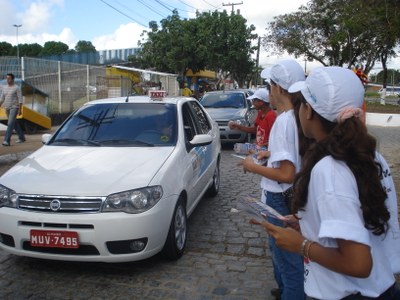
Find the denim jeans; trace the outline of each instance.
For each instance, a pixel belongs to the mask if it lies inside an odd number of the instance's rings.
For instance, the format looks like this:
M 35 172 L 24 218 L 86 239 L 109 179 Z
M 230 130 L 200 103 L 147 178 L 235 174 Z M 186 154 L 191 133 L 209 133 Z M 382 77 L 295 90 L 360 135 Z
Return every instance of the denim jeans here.
M 20 140 L 25 140 L 25 137 L 22 129 L 19 123 L 19 120 L 17 120 L 17 116 L 19 109 L 20 108 L 9 108 L 11 109 L 6 109 L 6 112 L 8 120 L 7 125 L 7 129 L 4 137 L 4 141 L 10 143 L 11 138 L 13 131 L 14 128 Z
M 282 292 L 281 297 L 282 300 L 305 300 L 306 298 L 304 291 L 304 266 L 303 259 L 300 255 L 280 249 L 275 243 L 275 239 L 269 236 L 269 245 L 271 252 L 274 271 L 274 275 L 279 287 Z M 290 211 L 285 202 L 284 194 L 279 193 L 266 192 L 266 203 L 283 215 L 289 215 Z M 277 219 L 268 216 L 268 222 L 280 226 L 284 226 L 283 222 Z

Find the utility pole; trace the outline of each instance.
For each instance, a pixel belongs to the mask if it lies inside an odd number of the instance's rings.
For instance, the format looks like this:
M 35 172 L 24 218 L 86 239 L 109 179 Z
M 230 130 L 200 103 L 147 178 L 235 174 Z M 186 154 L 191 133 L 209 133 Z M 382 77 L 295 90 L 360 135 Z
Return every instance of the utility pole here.
M 224 4 L 224 3 L 221 5 L 226 6 L 232 6 L 232 13 L 234 13 L 234 6 L 237 5 L 242 5 L 243 3 L 243 1 L 239 3 L 230 3 Z
M 259 57 L 260 49 L 261 37 L 258 37 L 257 53 L 256 60 L 256 66 L 255 83 L 255 84 L 256 89 L 258 85 L 258 81 L 259 65 Z
M 17 50 L 17 56 L 19 62 L 19 49 L 18 34 L 18 29 L 23 25 L 19 24 L 18 25 L 16 24 L 12 25 L 15 27 L 16 27 L 16 34 Z

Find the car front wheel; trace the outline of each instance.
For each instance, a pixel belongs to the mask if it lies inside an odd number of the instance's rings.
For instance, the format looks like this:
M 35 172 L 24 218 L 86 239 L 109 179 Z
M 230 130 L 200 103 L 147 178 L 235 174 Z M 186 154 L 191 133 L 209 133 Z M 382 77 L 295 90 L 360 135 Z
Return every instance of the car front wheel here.
M 187 219 L 186 210 L 184 205 L 184 201 L 180 198 L 177 203 L 174 212 L 171 222 L 166 242 L 162 251 L 163 255 L 168 259 L 173 260 L 180 258 L 183 254 L 186 245 L 187 235 Z
M 217 195 L 219 191 L 220 181 L 220 175 L 219 162 L 218 160 L 214 173 L 213 178 L 213 182 L 212 184 L 209 188 L 207 192 L 207 195 L 213 197 Z

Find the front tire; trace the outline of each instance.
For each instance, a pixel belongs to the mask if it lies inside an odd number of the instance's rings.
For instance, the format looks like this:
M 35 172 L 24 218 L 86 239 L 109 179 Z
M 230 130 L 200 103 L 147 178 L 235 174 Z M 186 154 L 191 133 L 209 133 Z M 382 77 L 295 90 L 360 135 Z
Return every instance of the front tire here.
M 207 192 L 207 195 L 213 197 L 214 197 L 218 194 L 220 185 L 220 175 L 219 160 L 218 160 L 214 173 L 213 178 L 213 182 L 211 186 L 209 188 Z
M 173 260 L 179 259 L 183 254 L 184 250 L 186 246 L 187 236 L 187 220 L 186 209 L 184 203 L 184 201 L 180 198 L 177 203 L 174 212 L 171 222 L 166 242 L 162 251 L 163 256 L 168 259 Z

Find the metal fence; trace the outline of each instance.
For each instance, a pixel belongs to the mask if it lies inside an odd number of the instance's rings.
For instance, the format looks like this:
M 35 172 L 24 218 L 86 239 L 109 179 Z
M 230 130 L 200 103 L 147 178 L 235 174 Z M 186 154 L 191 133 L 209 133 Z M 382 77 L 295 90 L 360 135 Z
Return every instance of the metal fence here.
M 99 66 L 79 64 L 67 62 L 23 57 L 19 59 L 15 57 L 0 57 L 0 74 L 5 77 L 6 73 L 13 73 L 16 78 L 20 78 L 35 88 L 48 95 L 49 98 L 47 111 L 49 115 L 58 114 L 67 114 L 72 112 L 86 102 L 96 99 L 131 95 L 135 89 L 135 85 L 128 77 L 107 74 L 107 67 L 102 65 Z M 151 74 L 147 76 L 143 76 L 146 72 L 143 70 L 141 86 L 147 86 L 152 89 L 156 88 L 149 83 L 157 82 L 161 83 L 164 89 L 166 89 L 169 95 L 174 96 L 178 95 L 179 88 L 175 77 Z
M 51 114 L 58 113 L 69 113 L 86 102 L 96 98 L 96 93 L 95 93 L 97 77 L 104 77 L 107 69 L 103 66 L 94 66 L 69 63 L 65 62 L 22 57 L 20 60 L 15 57 L 0 57 L 0 71 L 3 76 L 8 73 L 13 73 L 16 78 L 20 78 L 35 88 L 48 95 L 49 98 L 47 111 Z

